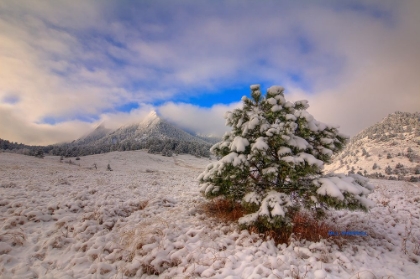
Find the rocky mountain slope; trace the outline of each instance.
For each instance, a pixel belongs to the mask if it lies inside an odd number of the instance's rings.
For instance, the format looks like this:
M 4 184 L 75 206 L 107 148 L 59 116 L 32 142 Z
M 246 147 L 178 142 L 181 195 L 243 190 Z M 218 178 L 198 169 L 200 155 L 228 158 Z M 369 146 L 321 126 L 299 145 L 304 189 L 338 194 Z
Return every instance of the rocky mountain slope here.
M 209 137 L 197 136 L 187 132 L 171 123 L 159 117 L 155 111 L 151 111 L 149 115 L 140 122 L 123 126 L 115 130 L 106 129 L 102 124 L 89 134 L 70 143 L 55 145 L 49 153 L 53 155 L 59 155 L 69 157 L 81 156 L 95 154 L 104 153 L 112 151 L 123 151 L 144 149 L 148 149 L 150 153 L 159 153 L 166 156 L 172 156 L 172 153 L 183 154 L 189 154 L 208 157 L 210 154 L 209 149 L 215 142 L 215 138 Z
M 202 137 L 198 137 L 188 133 L 165 120 L 159 117 L 155 111 L 151 111 L 147 117 L 140 122 L 123 126 L 113 131 L 107 130 L 103 127 L 99 127 L 93 132 L 83 139 L 79 139 L 76 143 L 86 144 L 85 138 L 92 139 L 88 144 L 94 143 L 95 144 L 107 144 L 111 143 L 114 144 L 123 143 L 126 141 L 135 141 L 139 142 L 146 141 L 149 139 L 172 140 L 201 143 L 199 144 L 210 144 L 211 142 Z M 96 135 L 103 135 L 97 139 Z
M 345 149 L 334 157 L 331 164 L 325 166 L 325 172 L 347 173 L 352 172 L 371 177 L 379 177 L 389 179 L 393 179 L 415 181 L 419 180 L 420 174 L 420 113 L 395 112 L 387 116 L 380 122 L 364 130 L 350 140 Z
M 104 128 L 106 127 L 102 124 L 101 124 L 93 131 L 85 136 L 82 137 L 75 141 L 74 143 L 82 145 L 83 144 L 87 144 L 92 143 L 105 137 L 110 133 L 113 131 L 110 129 Z

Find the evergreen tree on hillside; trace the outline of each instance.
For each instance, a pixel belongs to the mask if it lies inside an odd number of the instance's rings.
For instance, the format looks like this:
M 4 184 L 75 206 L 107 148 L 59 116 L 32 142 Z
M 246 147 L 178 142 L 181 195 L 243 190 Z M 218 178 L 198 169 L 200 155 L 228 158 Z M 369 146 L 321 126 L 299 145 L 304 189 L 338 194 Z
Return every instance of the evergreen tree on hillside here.
M 226 113 L 227 125 L 233 129 L 224 135 L 223 141 L 215 144 L 210 151 L 221 160 L 209 164 L 199 178 L 201 185 L 201 192 L 208 197 L 222 196 L 233 201 L 241 201 L 249 213 L 238 220 L 243 225 L 255 225 L 259 228 L 278 228 L 291 225 L 291 216 L 302 207 L 309 208 L 318 208 L 318 212 L 322 213 L 321 205 L 332 208 L 343 208 L 367 210 L 371 203 L 365 196 L 373 189 L 362 176 L 354 175 L 350 176 L 338 175 L 322 176 L 323 164 L 329 161 L 333 153 L 340 151 L 345 143 L 347 138 L 339 133 L 336 127 L 330 126 L 317 121 L 305 110 L 309 107 L 307 101 L 299 101 L 292 103 L 285 100 L 282 87 L 276 86 L 268 88 L 266 96 L 262 96 L 258 85 L 252 85 L 251 90 L 252 99 L 243 96 L 243 108 Z

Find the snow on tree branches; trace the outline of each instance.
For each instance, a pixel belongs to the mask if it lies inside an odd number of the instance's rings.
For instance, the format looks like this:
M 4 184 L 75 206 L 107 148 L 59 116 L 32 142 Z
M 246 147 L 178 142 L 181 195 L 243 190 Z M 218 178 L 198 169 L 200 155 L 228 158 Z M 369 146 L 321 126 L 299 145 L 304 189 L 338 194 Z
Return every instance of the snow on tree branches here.
M 366 197 L 373 189 L 366 178 L 356 175 L 347 176 L 341 175 L 322 175 L 323 164 L 330 161 L 331 156 L 342 149 L 348 138 L 338 132 L 338 128 L 315 120 L 306 110 L 309 106 L 306 100 L 298 101 L 293 103 L 285 100 L 283 87 L 273 86 L 268 89 L 266 96 L 262 96 L 259 85 L 251 85 L 251 98 L 243 97 L 243 108 L 225 113 L 226 125 L 233 128 L 223 136 L 223 140 L 212 147 L 211 152 L 221 159 L 208 165 L 205 170 L 198 178 L 202 185 L 200 191 L 207 197 L 223 196 L 233 201 L 242 201 L 249 214 L 238 220 L 243 225 L 257 224 L 267 228 L 277 228 L 290 224 L 290 216 L 302 207 L 313 209 L 322 214 L 324 208 L 342 208 L 367 210 L 373 205 Z

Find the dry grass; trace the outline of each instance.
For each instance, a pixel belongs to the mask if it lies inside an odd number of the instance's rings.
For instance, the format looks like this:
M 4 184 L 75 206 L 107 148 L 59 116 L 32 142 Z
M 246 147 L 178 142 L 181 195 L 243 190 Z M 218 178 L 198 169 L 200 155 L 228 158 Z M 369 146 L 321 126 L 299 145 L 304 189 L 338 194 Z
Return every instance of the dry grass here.
M 18 231 L 14 230 L 16 231 L 12 231 L 4 233 L 0 235 L 0 241 L 8 242 L 10 243 L 12 247 L 18 246 L 19 247 L 23 245 L 26 239 L 25 233 Z
M 142 210 L 148 206 L 149 202 L 148 200 L 143 200 L 145 201 L 140 201 L 138 205 L 138 209 L 141 210 Z
M 329 236 L 328 232 L 330 231 L 341 232 L 342 230 L 324 221 L 321 221 L 311 216 L 309 212 L 298 212 L 293 215 L 292 219 L 293 227 L 290 229 L 264 230 L 255 226 L 251 226 L 247 228 L 251 233 L 257 233 L 265 239 L 273 239 L 276 244 L 289 243 L 292 239 L 299 240 L 318 241 L 329 238 L 338 244 L 343 245 L 344 239 L 351 238 L 355 236 Z M 228 223 L 233 222 L 237 222 L 239 218 L 246 214 L 245 210 L 240 203 L 236 203 L 225 199 L 214 199 L 201 205 L 200 207 L 207 216 L 215 218 L 220 221 Z
M 5 182 L 1 184 L 0 187 L 1 188 L 15 188 L 17 186 L 16 183 L 12 182 L 7 183 Z
M 396 278 L 391 275 L 387 276 L 383 276 L 379 277 L 377 276 L 372 272 L 368 270 L 362 270 L 364 271 L 359 271 L 351 276 L 350 279 L 359 279 L 363 278 L 380 279 L 394 279 Z
M 109 179 L 103 178 L 105 177 L 99 177 L 101 178 L 97 178 L 96 181 L 97 185 L 100 186 L 109 185 L 110 183 Z
M 214 199 L 210 201 L 202 204 L 201 203 L 200 207 L 207 216 L 212 217 L 220 220 L 224 222 L 235 222 L 245 214 L 245 211 L 241 204 L 224 199 Z
M 136 227 L 123 232 L 121 240 L 121 244 L 126 253 L 125 254 L 125 262 L 132 262 L 136 255 L 144 256 L 148 253 L 143 250 L 143 246 L 154 243 L 158 243 L 158 248 L 159 246 L 162 250 L 164 246 L 164 240 L 166 237 L 167 232 L 170 228 L 169 222 L 161 218 L 155 218 L 157 219 L 140 222 Z M 140 265 L 143 273 L 150 275 L 158 275 L 164 271 L 167 267 L 165 266 L 156 266 L 150 263 L 154 258 L 141 262 Z M 124 266 L 123 271 L 124 276 L 134 276 L 139 268 L 130 269 Z M 169 266 L 177 266 L 179 263 L 176 259 L 171 262 L 165 262 Z
M 285 243 L 290 244 L 292 239 L 297 240 L 306 240 L 316 242 L 330 237 L 328 234 L 329 231 L 337 231 L 337 229 L 323 221 L 320 221 L 312 217 L 309 213 L 305 212 L 296 212 L 292 218 L 292 223 L 293 225 L 291 229 L 279 229 L 273 230 L 259 231 L 257 227 L 252 226 L 247 229 L 251 232 L 260 233 L 266 239 L 273 239 L 276 244 L 281 244 Z M 342 237 L 333 237 L 337 240 Z

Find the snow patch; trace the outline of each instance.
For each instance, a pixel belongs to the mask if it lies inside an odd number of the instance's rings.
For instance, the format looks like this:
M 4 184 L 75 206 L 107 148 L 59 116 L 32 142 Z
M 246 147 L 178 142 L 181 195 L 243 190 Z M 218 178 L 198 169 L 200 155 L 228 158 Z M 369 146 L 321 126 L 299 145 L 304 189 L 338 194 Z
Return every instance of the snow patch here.
M 231 144 L 230 149 L 231 151 L 244 152 L 247 146 L 249 146 L 249 141 L 245 138 L 239 137 L 241 136 L 236 136 Z

